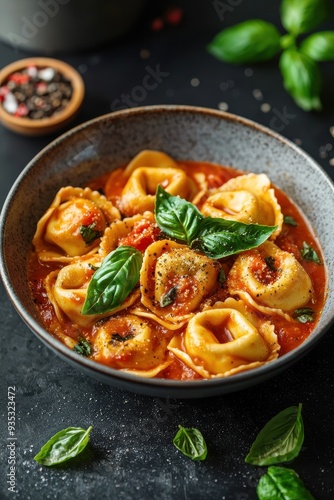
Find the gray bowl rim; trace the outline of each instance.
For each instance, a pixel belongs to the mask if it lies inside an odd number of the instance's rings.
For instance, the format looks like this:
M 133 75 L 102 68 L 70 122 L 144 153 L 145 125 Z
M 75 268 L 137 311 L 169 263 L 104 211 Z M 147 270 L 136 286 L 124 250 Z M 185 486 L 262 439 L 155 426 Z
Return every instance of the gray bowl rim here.
M 154 393 L 154 389 L 171 389 L 174 395 L 178 392 L 184 396 L 186 390 L 195 397 L 198 390 L 202 394 L 203 389 L 208 389 L 208 394 L 229 393 L 257 384 L 276 375 L 289 367 L 300 359 L 314 347 L 334 323 L 334 315 L 316 335 L 308 337 L 300 346 L 274 361 L 260 367 L 224 378 L 206 379 L 187 381 L 182 381 L 157 378 L 147 378 L 114 369 L 78 355 L 63 344 L 49 333 L 24 309 L 14 288 L 12 287 L 6 267 L 5 251 L 3 243 L 6 221 L 6 215 L 10 211 L 14 196 L 27 172 L 49 151 L 58 147 L 61 143 L 81 130 L 88 128 L 102 121 L 154 113 L 185 113 L 209 116 L 236 123 L 255 130 L 272 138 L 291 148 L 302 157 L 316 169 L 324 182 L 328 183 L 334 195 L 334 184 L 330 177 L 314 159 L 295 144 L 281 135 L 254 121 L 237 115 L 205 107 L 182 105 L 153 105 L 127 109 L 105 114 L 85 122 L 71 129 L 55 139 L 44 148 L 30 161 L 17 178 L 7 196 L 0 215 L 0 273 L 7 293 L 15 309 L 32 332 L 48 347 L 62 358 L 88 373 L 93 371 L 96 375 L 105 379 L 110 376 L 110 380 L 115 379 L 115 383 L 109 385 L 129 385 L 131 392 L 141 392 L 140 387 L 145 386 L 145 394 Z

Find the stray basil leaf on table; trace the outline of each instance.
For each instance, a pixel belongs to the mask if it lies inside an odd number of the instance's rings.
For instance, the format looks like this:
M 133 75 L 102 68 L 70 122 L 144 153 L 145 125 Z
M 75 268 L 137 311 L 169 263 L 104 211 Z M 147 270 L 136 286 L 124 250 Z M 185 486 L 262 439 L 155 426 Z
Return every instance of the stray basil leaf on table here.
M 289 461 L 299 455 L 304 439 L 304 429 L 302 415 L 301 416 L 302 405 L 290 407 L 280 412 L 267 423 L 259 433 L 254 442 L 245 460 L 248 463 L 261 466 L 276 464 Z
M 42 465 L 51 466 L 59 464 L 73 458 L 83 451 L 89 442 L 89 438 L 92 427 L 91 425 L 87 430 L 79 427 L 70 427 L 60 431 L 50 438 L 43 446 L 39 452 L 33 459 Z
M 256 489 L 259 500 L 314 500 L 313 495 L 308 491 L 303 482 L 295 471 L 289 468 L 274 466 L 270 466 L 265 474 L 260 479 Z
M 204 438 L 202 434 L 198 429 L 194 428 L 186 428 L 180 425 L 179 426 L 179 430 L 175 436 L 173 440 L 174 446 L 186 456 L 194 460 L 198 460 L 202 461 L 206 459 L 207 455 L 207 446 Z

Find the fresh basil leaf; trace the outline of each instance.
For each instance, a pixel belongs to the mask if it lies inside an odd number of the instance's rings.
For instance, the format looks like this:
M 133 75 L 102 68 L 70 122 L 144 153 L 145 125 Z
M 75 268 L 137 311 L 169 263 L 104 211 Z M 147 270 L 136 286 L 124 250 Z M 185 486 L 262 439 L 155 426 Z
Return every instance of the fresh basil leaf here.
M 168 292 L 163 295 L 162 296 L 160 300 L 160 307 L 163 308 L 173 304 L 177 297 L 177 288 L 178 287 L 174 286 Z
M 282 0 L 281 5 L 281 18 L 282 24 L 287 31 L 295 35 L 298 35 L 312 30 L 328 16 L 329 12 L 328 0 Z
M 34 458 L 34 460 L 43 465 L 48 466 L 52 466 L 66 461 L 76 456 L 83 451 L 88 443 L 90 433 L 92 429 L 92 425 L 86 430 L 79 427 L 70 427 L 60 431 L 48 440 Z
M 320 265 L 322 263 L 317 253 L 308 243 L 304 241 L 303 244 L 303 246 L 301 250 L 301 254 L 304 260 L 314 262 Z
M 73 348 L 74 351 L 83 356 L 88 357 L 90 356 L 92 352 L 92 348 L 90 342 L 86 339 L 84 337 L 80 337 L 82 338 L 79 338 L 79 341 Z
M 249 453 L 244 460 L 248 463 L 261 466 L 266 465 L 270 465 L 289 461 L 298 456 L 304 440 L 304 429 L 302 416 L 301 414 L 302 406 L 300 403 L 298 407 L 294 406 L 288 408 L 279 413 L 268 422 L 259 433 L 252 446 Z
M 226 62 L 239 64 L 265 61 L 271 59 L 274 55 L 280 51 L 280 34 L 276 27 L 270 23 L 259 19 L 252 19 L 228 28 L 217 34 L 208 46 L 208 51 L 218 59 Z
M 292 226 L 297 227 L 298 225 L 296 221 L 293 217 L 288 215 L 284 215 L 283 223 L 284 221 L 284 223 Z
M 295 310 L 293 316 L 295 318 L 300 322 L 304 324 L 305 323 L 314 321 L 314 314 L 315 314 L 314 310 L 308 307 L 303 307 L 305 308 L 300 308 Z
M 142 264 L 142 255 L 140 251 L 130 246 L 120 246 L 106 256 L 98 270 L 94 274 L 88 286 L 86 299 L 81 312 L 85 315 L 95 314 L 99 314 L 111 311 L 122 304 L 131 292 L 139 280 L 140 269 Z
M 186 456 L 194 460 L 198 460 L 202 461 L 206 459 L 207 455 L 207 447 L 206 443 L 202 434 L 198 429 L 194 428 L 185 428 L 179 424 L 179 430 L 175 436 L 173 440 L 174 446 Z
M 218 259 L 225 257 L 254 248 L 265 242 L 275 230 L 277 226 L 266 226 L 255 224 L 246 224 L 235 221 L 217 218 L 206 217 L 201 223 L 199 228 L 197 237 L 193 242 L 191 246 L 194 248 L 204 252 L 209 258 Z
M 310 492 L 306 488 L 304 484 L 295 471 L 291 469 L 283 467 L 272 466 L 268 468 L 266 475 L 261 477 L 256 489 L 259 500 L 314 500 L 314 498 Z
M 320 93 L 321 87 L 321 75 L 317 63 L 304 54 L 294 49 L 288 49 L 282 53 L 279 64 L 283 79 L 283 83 L 286 90 L 292 97 L 298 106 L 307 111 L 314 109 L 318 110 L 321 109 Z
M 80 227 L 79 231 L 87 246 L 91 245 L 94 241 L 102 236 L 102 233 L 99 231 L 94 229 L 96 226 L 96 222 L 93 222 L 93 223 L 87 226 L 83 225 Z
M 300 46 L 300 50 L 306 55 L 315 61 L 334 61 L 334 31 L 327 31 L 325 32 L 321 32 L 315 33 L 311 35 L 302 42 Z
M 156 194 L 155 211 L 155 215 L 156 221 L 159 227 L 167 236 L 187 243 L 188 245 L 194 239 L 200 222 L 204 217 L 194 205 L 179 197 L 171 195 L 160 186 L 158 186 Z

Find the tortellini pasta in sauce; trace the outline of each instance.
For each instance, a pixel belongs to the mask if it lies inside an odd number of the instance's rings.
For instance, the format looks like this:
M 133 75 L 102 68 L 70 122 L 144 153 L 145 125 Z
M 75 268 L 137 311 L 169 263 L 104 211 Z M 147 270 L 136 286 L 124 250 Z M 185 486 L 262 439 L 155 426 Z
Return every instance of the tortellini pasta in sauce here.
M 172 323 L 176 323 L 188 318 L 206 296 L 213 291 L 217 283 L 218 272 L 220 267 L 218 263 L 201 254 L 194 251 L 185 246 L 169 240 L 162 240 L 151 244 L 146 250 L 140 275 L 141 298 L 142 304 L 155 314 Z
M 175 335 L 167 348 L 183 362 L 204 378 L 225 377 L 248 369 L 255 368 L 278 357 L 279 347 L 273 325 L 267 321 L 259 320 L 255 314 L 245 306 L 243 302 L 230 298 L 224 302 L 216 304 L 214 308 L 198 313 L 189 320 L 184 336 Z
M 165 331 L 164 335 L 159 334 L 157 326 L 153 323 L 145 320 L 134 315 L 130 314 L 123 316 L 117 316 L 104 321 L 96 326 L 96 331 L 94 335 L 94 346 L 96 353 L 94 357 L 97 361 L 109 364 L 115 368 L 124 370 L 128 370 L 149 378 L 156 375 L 170 364 L 167 348 L 169 338 Z
M 305 305 L 313 298 L 313 286 L 310 277 L 294 256 L 288 252 L 282 250 L 272 242 L 267 241 L 258 248 L 243 253 L 236 260 L 228 276 L 228 285 L 231 295 L 237 295 L 254 307 L 266 313 L 276 312 L 284 316 L 286 312 L 290 312 Z
M 320 312 L 325 297 L 325 272 L 319 273 L 291 253 L 282 249 L 290 247 L 285 235 L 298 231 L 297 241 L 309 233 L 305 222 L 300 230 L 283 226 L 283 212 L 277 200 L 284 199 L 292 214 L 295 208 L 285 195 L 276 191 L 267 175 L 252 173 L 237 175 L 226 168 L 223 175 L 217 175 L 217 166 L 192 162 L 178 162 L 163 152 L 146 150 L 139 153 L 125 166 L 112 171 L 102 186 L 100 178 L 94 180 L 91 186 L 104 192 L 106 196 L 95 190 L 70 186 L 60 189 L 50 207 L 38 223 L 33 242 L 34 250 L 29 278 L 40 306 L 41 316 L 47 319 L 49 330 L 70 348 L 74 348 L 79 339 L 85 338 L 91 347 L 89 355 L 92 359 L 107 366 L 147 378 L 156 377 L 187 379 L 225 377 L 269 363 L 288 350 L 281 342 L 292 323 L 292 336 L 312 327 L 298 324 L 294 315 L 297 309 L 312 306 L 316 315 Z M 178 196 L 195 204 L 205 217 L 223 218 L 239 222 L 277 227 L 270 240 L 255 248 L 224 259 L 210 258 L 190 245 L 167 238 L 157 224 L 154 212 L 156 186 L 161 186 L 170 194 Z M 82 314 L 88 288 L 96 271 L 121 246 L 130 246 L 131 257 L 137 252 L 139 262 L 134 281 L 140 278 L 120 305 L 100 314 Z M 109 271 L 97 278 L 112 284 Z M 123 282 L 116 285 L 122 288 Z
M 217 189 L 215 193 L 210 195 L 203 205 L 201 210 L 203 214 L 207 216 L 218 217 L 245 223 L 255 223 L 263 225 L 278 226 L 271 238 L 275 239 L 282 230 L 283 216 L 270 181 L 268 177 L 264 174 L 257 174 L 251 173 L 246 175 L 242 175 L 231 179 Z
M 33 239 L 33 244 L 40 260 L 47 261 L 69 262 L 75 257 L 93 254 L 98 250 L 100 239 L 108 225 L 113 221 L 120 218 L 120 214 L 117 208 L 101 194 L 88 188 L 67 187 L 60 189 L 50 207 L 38 223 L 36 232 Z

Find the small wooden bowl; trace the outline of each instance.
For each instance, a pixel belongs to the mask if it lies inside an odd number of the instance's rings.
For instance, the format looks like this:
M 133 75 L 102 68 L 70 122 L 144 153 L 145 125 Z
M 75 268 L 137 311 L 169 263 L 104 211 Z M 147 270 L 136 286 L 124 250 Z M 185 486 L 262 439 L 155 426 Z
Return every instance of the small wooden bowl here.
M 6 127 L 11 130 L 21 134 L 33 136 L 44 135 L 50 134 L 65 126 L 73 119 L 79 110 L 82 104 L 85 92 L 84 83 L 79 73 L 73 67 L 62 61 L 52 58 L 34 57 L 19 60 L 8 65 L 0 71 L 0 86 L 4 83 L 11 74 L 20 71 L 29 66 L 35 66 L 44 68 L 49 67 L 58 71 L 69 80 L 71 81 L 73 92 L 70 100 L 67 106 L 61 111 L 53 116 L 41 119 L 34 119 L 23 117 L 19 117 L 12 115 L 5 110 L 0 103 L 0 122 Z

